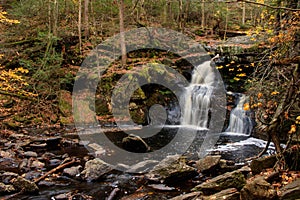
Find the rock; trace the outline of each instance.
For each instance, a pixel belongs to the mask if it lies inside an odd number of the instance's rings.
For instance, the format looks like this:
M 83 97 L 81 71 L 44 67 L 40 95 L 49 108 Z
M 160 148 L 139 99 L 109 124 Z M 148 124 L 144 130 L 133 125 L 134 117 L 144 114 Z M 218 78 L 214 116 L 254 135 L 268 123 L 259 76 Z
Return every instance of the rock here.
M 230 188 L 223 190 L 215 194 L 208 196 L 203 196 L 203 200 L 220 200 L 218 199 L 227 200 L 240 200 L 240 192 L 235 188 Z
M 11 181 L 12 184 L 17 190 L 22 191 L 25 193 L 38 193 L 39 188 L 37 186 L 35 183 L 28 180 L 20 176 L 16 177 L 18 178 L 13 178 Z
M 220 169 L 218 170 L 222 173 L 224 173 L 236 170 L 241 166 L 235 165 L 234 161 L 232 164 L 232 162 L 227 160 L 221 159 L 219 163 Z
M 272 156 L 267 156 L 253 160 L 250 165 L 250 167 L 252 171 L 253 174 L 257 174 L 261 172 L 265 169 L 274 167 L 275 163 L 276 165 L 277 160 L 276 155 L 270 155 Z
M 95 158 L 95 159 L 88 161 L 85 163 L 85 167 L 81 174 L 82 174 L 87 181 L 93 181 L 98 179 L 102 176 L 108 172 L 112 170 L 112 168 L 111 166 L 100 159 L 99 158 Z
M 63 173 L 70 177 L 74 177 L 78 175 L 79 173 L 80 175 L 80 171 L 82 167 L 81 165 L 77 165 L 79 166 L 74 166 L 69 168 L 65 168 L 63 171 Z
M 61 164 L 59 163 L 63 162 L 59 159 L 50 159 L 49 162 L 49 166 L 54 167 L 58 166 L 59 165 Z
M 200 191 L 208 195 L 216 193 L 229 188 L 236 188 L 240 190 L 242 188 L 243 188 L 246 183 L 246 180 L 242 172 L 237 170 L 236 171 L 230 172 L 223 174 L 211 179 L 206 182 L 202 183 L 203 184 L 198 185 L 191 190 L 196 191 Z
M 0 157 L 5 158 L 13 158 L 14 157 L 13 153 L 12 153 L 8 151 L 2 151 L 1 149 L 0 153 Z
M 13 185 L 7 185 L 1 182 L 0 183 L 0 195 L 3 195 L 15 192 L 16 190 Z
M 54 198 L 56 200 L 68 200 L 70 195 L 66 194 L 58 194 L 60 195 L 56 195 L 56 196 L 51 198 L 51 199 Z
M 273 200 L 277 199 L 277 195 L 276 191 L 271 185 L 271 184 L 266 181 L 265 181 L 263 177 L 259 176 L 253 180 L 248 182 L 241 191 L 241 199 L 244 200 L 262 199 L 267 200 Z
M 153 168 L 153 166 L 157 165 L 159 162 L 160 161 L 152 160 L 147 160 L 140 162 L 132 166 L 128 167 L 128 170 L 126 170 L 127 172 L 132 173 L 144 173 L 148 171 Z
M 122 143 L 123 148 L 128 151 L 139 153 L 144 153 L 150 150 L 150 148 L 147 144 L 141 137 L 133 135 L 126 136 L 128 137 L 123 138 Z
M 30 151 L 26 151 L 25 153 L 24 151 L 24 156 L 29 157 L 37 157 L 38 156 L 36 152 Z
M 97 157 L 106 153 L 106 151 L 103 147 L 96 143 L 90 143 L 92 144 L 88 144 L 88 147 L 92 149 L 95 155 L 95 157 Z
M 5 172 L 1 174 L 0 177 L 1 182 L 5 184 L 10 184 L 10 180 L 14 178 L 17 178 L 19 175 L 15 173 L 11 172 Z
M 148 185 L 148 186 L 156 190 L 165 191 L 172 191 L 176 189 L 175 187 L 170 187 L 163 184 L 152 184 Z
M 212 156 L 208 155 L 210 156 L 206 156 L 206 157 L 201 159 L 197 161 L 195 166 L 196 166 L 197 169 L 203 173 L 208 172 L 210 172 L 216 168 L 219 164 L 221 157 L 221 155 Z
M 201 196 L 201 192 L 191 192 L 193 193 L 183 194 L 172 198 L 169 200 L 192 200 L 197 199 L 199 198 L 196 198 Z M 201 199 L 200 197 L 199 199 Z
M 197 175 L 196 169 L 187 165 L 184 158 L 179 155 L 174 155 L 172 156 L 168 156 L 164 159 L 149 172 L 146 176 L 149 180 L 155 181 L 159 181 L 163 183 L 178 183 L 178 181 L 180 181 L 188 179 L 193 177 Z
M 34 168 L 41 169 L 46 165 L 44 163 L 37 160 L 33 160 L 30 164 L 30 168 Z
M 300 199 L 300 179 L 297 179 L 297 180 L 290 183 L 286 185 L 282 188 L 280 190 L 279 195 L 279 199 L 282 200 L 289 200 Z

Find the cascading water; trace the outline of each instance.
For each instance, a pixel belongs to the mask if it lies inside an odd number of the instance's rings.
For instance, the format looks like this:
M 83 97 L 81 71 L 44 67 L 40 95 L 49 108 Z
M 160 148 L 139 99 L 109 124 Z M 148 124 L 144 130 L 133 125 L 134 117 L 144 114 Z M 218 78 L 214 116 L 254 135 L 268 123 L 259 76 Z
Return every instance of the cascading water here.
M 230 114 L 230 118 L 229 125 L 226 131 L 226 132 L 239 133 L 250 135 L 253 127 L 253 124 L 250 116 L 250 112 L 244 109 L 244 104 L 248 102 L 248 100 L 247 96 L 243 94 L 239 94 L 240 97 L 239 97 L 237 105 L 231 112 Z
M 213 88 L 213 84 L 215 79 L 215 75 L 212 69 L 211 65 L 211 61 L 207 61 L 194 69 L 190 85 L 186 89 L 184 95 L 184 110 L 182 119 L 181 123 L 182 125 L 199 127 L 200 128 L 209 128 L 210 118 L 211 97 L 212 97 L 214 86 Z

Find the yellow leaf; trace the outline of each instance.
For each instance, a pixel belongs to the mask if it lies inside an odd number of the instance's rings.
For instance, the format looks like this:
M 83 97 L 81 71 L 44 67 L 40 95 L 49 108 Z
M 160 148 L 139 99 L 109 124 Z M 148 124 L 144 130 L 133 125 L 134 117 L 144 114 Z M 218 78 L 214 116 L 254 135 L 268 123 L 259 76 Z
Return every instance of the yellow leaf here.
M 257 96 L 259 100 L 263 95 L 262 93 L 258 93 Z
M 291 128 L 289 132 L 287 133 L 291 134 L 296 132 L 296 125 L 291 125 Z
M 270 94 L 272 95 L 276 95 L 280 93 L 278 91 L 274 91 Z
M 245 103 L 243 106 L 243 110 L 247 111 L 250 110 L 250 106 L 249 103 Z

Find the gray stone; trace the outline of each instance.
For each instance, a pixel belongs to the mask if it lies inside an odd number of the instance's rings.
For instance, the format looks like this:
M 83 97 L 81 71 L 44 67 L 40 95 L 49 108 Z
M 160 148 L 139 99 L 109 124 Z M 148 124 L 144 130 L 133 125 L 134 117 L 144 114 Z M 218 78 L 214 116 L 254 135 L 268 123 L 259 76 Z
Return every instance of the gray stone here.
M 276 155 L 270 155 L 272 156 L 267 156 L 253 160 L 250 165 L 250 167 L 252 171 L 253 174 L 258 174 L 264 170 L 265 169 L 269 168 L 273 168 L 277 161 Z
M 210 156 L 206 156 L 206 157 L 201 159 L 196 162 L 196 165 L 195 165 L 198 170 L 204 173 L 207 172 L 208 172 L 216 168 L 219 164 L 221 157 L 220 155 L 212 156 L 208 155 Z
M 67 176 L 74 177 L 78 175 L 79 173 L 80 175 L 80 171 L 82 167 L 81 165 L 77 166 L 74 166 L 69 168 L 65 168 L 63 171 L 63 173 L 67 175 Z
M 146 176 L 149 179 L 155 181 L 159 181 L 165 183 L 169 183 L 176 182 L 188 179 L 193 177 L 197 175 L 196 169 L 192 167 L 187 165 L 185 159 L 179 155 L 174 155 L 172 156 L 168 156 L 164 159 L 149 172 Z
M 197 199 L 199 198 L 196 198 L 201 196 L 201 192 L 191 192 L 193 193 L 183 194 L 172 198 L 169 200 L 192 200 Z M 200 197 L 199 199 L 201 199 Z
M 11 181 L 12 184 L 17 190 L 22 191 L 25 193 L 37 193 L 39 189 L 35 183 L 28 180 L 20 176 L 16 177 L 18 178 L 13 178 Z
M 44 163 L 37 160 L 33 160 L 30 164 L 30 168 L 34 168 L 41 169 L 46 165 Z
M 81 173 L 84 177 L 85 180 L 89 181 L 93 181 L 98 179 L 102 177 L 103 175 L 112 170 L 112 168 L 111 166 L 100 159 L 99 158 L 95 158 L 95 159 L 88 161 L 85 163 L 85 167 L 83 171 Z
M 25 153 L 24 151 L 24 156 L 29 157 L 37 157 L 38 156 L 36 152 L 30 151 L 26 151 Z
M 205 200 L 220 200 L 218 199 L 227 200 L 240 200 L 240 192 L 235 188 L 229 188 L 224 190 L 223 190 L 215 194 L 208 196 L 203 196 L 202 199 Z
M 274 200 L 278 198 L 276 190 L 271 186 L 271 184 L 266 181 L 265 181 L 263 177 L 260 176 L 256 178 L 255 179 L 248 182 L 241 191 L 241 199 L 244 200 L 262 199 L 267 200 Z
M 246 184 L 246 180 L 242 172 L 237 170 L 236 171 L 230 172 L 223 174 L 211 179 L 206 182 L 202 183 L 203 184 L 198 185 L 191 190 L 195 191 L 200 191 L 208 195 L 216 193 L 229 188 L 235 188 L 240 189 Z
M 297 179 L 297 180 L 290 183 L 286 185 L 282 188 L 280 190 L 279 194 L 280 200 L 289 200 L 300 199 L 300 179 Z

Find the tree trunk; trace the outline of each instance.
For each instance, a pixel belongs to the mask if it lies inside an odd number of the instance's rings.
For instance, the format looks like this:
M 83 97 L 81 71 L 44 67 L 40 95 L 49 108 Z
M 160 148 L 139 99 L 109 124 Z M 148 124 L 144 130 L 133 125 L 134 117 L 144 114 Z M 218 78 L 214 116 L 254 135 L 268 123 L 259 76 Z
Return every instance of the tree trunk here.
M 201 21 L 201 26 L 203 30 L 205 26 L 205 0 L 202 0 L 201 7 L 202 8 L 201 11 L 202 9 L 201 14 L 202 14 Z
M 87 39 L 89 36 L 89 0 L 84 0 L 84 36 L 86 40 L 87 40 Z
M 246 7 L 245 4 L 246 6 L 245 2 L 242 2 L 242 25 L 245 25 L 245 19 L 246 11 Z
M 79 48 L 81 54 L 82 39 L 81 32 L 81 0 L 79 0 L 78 3 L 78 30 L 79 44 Z
M 119 12 L 120 28 L 120 42 L 122 58 L 121 59 L 122 65 L 123 67 L 126 63 L 127 59 L 126 50 L 126 46 L 124 32 L 124 0 L 120 0 L 119 3 Z

